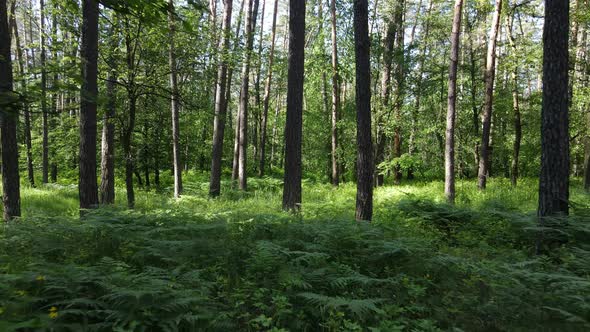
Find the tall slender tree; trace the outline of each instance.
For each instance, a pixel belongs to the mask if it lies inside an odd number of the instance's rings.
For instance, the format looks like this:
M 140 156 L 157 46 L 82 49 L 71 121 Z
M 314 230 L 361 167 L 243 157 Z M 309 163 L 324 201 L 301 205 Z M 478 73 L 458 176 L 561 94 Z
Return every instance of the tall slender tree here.
M 87 209 L 96 208 L 98 205 L 98 197 L 96 156 L 97 132 L 97 97 L 98 93 L 97 80 L 98 36 L 98 18 L 99 14 L 98 1 L 94 0 L 83 0 L 82 5 L 83 20 L 82 23 L 82 42 L 81 47 L 82 69 L 82 82 L 80 100 L 80 114 L 79 183 L 80 209 Z
M 49 144 L 48 140 L 49 126 L 48 119 L 47 96 L 47 81 L 46 40 L 45 23 L 46 19 L 45 10 L 45 0 L 40 0 L 40 24 L 39 28 L 41 53 L 40 54 L 41 76 L 41 98 L 42 120 L 42 182 L 45 184 L 49 182 Z
M 522 138 L 522 125 L 521 121 L 518 78 L 518 66 L 514 62 L 511 69 L 511 75 L 513 114 L 513 123 L 515 135 L 513 146 L 513 152 L 511 168 L 511 182 L 513 186 L 517 185 L 519 174 L 519 164 L 520 150 Z M 516 60 L 517 54 L 517 48 L 513 30 L 515 10 L 513 8 L 511 15 L 507 15 L 507 29 L 508 38 L 511 51 L 514 60 Z
M 215 106 L 214 128 L 213 137 L 212 157 L 209 194 L 214 197 L 218 196 L 220 192 L 221 173 L 224 135 L 225 129 L 226 112 L 227 108 L 226 90 L 228 63 L 229 54 L 227 54 L 229 47 L 229 40 L 231 28 L 231 20 L 233 0 L 224 0 L 224 7 L 222 29 L 222 35 L 220 48 L 221 54 L 218 65 L 218 73 Z
M 545 216 L 560 215 L 567 215 L 569 211 L 569 138 L 568 74 L 569 66 L 568 52 L 569 18 L 569 1 L 553 0 L 545 0 L 545 20 L 543 32 L 543 93 L 541 124 L 541 167 L 539 187 L 539 198 L 538 213 L 542 225 Z
M 353 4 L 354 18 L 354 27 L 356 74 L 356 94 L 355 99 L 356 103 L 357 123 L 357 184 L 356 207 L 356 219 L 360 221 L 368 221 L 372 220 L 373 206 L 373 153 L 371 133 L 371 104 L 370 77 L 370 41 L 368 31 L 368 0 L 354 0 Z
M 18 105 L 17 98 L 13 92 L 13 78 L 11 58 L 11 39 L 8 21 L 8 10 L 6 0 L 0 0 L 0 146 L 2 150 L 2 162 L 1 166 L 2 176 L 3 200 L 3 217 L 6 222 L 20 215 L 20 182 L 18 164 L 18 148 L 17 137 Z
M 168 0 L 169 46 L 169 57 L 170 77 L 171 99 L 172 134 L 173 158 L 174 182 L 174 197 L 179 198 L 182 192 L 182 167 L 180 157 L 180 151 L 179 140 L 180 136 L 179 119 L 179 99 L 176 57 L 175 43 L 176 23 L 174 4 L 174 0 Z
M 489 176 L 490 160 L 490 141 L 491 127 L 493 103 L 494 85 L 496 65 L 496 50 L 497 38 L 500 26 L 500 20 L 503 0 L 495 0 L 495 10 L 493 16 L 488 44 L 486 63 L 486 69 L 484 74 L 485 88 L 485 95 L 484 108 L 482 118 L 483 126 L 482 128 L 481 155 L 479 159 L 478 182 L 478 187 L 481 191 L 486 188 L 487 178 Z
M 305 14 L 306 10 L 305 1 L 295 0 L 290 0 L 289 5 L 289 47 L 287 95 L 287 114 L 285 128 L 285 154 L 284 169 L 283 210 L 298 210 L 302 201 L 301 185 L 302 169 L 301 155 L 302 135 L 303 95 L 304 71 L 305 26 Z
M 338 186 L 340 179 L 340 166 L 338 156 L 338 122 L 340 110 L 340 84 L 338 55 L 337 32 L 336 0 L 331 0 L 330 4 L 331 20 L 332 59 L 332 92 L 331 115 L 331 178 L 333 186 Z
M 455 132 L 456 110 L 457 73 L 459 56 L 462 10 L 463 0 L 455 0 L 453 21 L 451 37 L 451 45 L 448 88 L 448 99 L 447 116 L 446 133 L 445 156 L 445 197 L 450 204 L 454 204 L 455 200 Z

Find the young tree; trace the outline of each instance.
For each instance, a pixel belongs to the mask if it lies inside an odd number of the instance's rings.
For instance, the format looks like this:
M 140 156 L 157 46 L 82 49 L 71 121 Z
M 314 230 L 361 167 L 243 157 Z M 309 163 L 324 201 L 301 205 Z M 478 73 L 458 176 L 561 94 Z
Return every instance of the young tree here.
M 289 43 L 287 111 L 285 130 L 285 150 L 284 173 L 283 204 L 283 210 L 298 210 L 302 201 L 301 194 L 301 183 L 302 171 L 301 167 L 302 125 L 303 101 L 304 65 L 305 29 L 305 1 L 295 0 L 290 0 L 289 4 Z
M 373 202 L 373 151 L 371 133 L 371 94 L 369 82 L 371 82 L 370 75 L 370 41 L 368 31 L 368 0 L 354 0 L 353 4 L 354 16 L 354 27 L 356 75 L 356 94 L 355 99 L 356 103 L 357 123 L 357 185 L 356 208 L 356 219 L 360 221 L 364 220 L 369 222 L 372 218 Z
M 331 20 L 332 59 L 332 98 L 331 121 L 331 178 L 333 186 L 338 186 L 340 178 L 340 167 L 338 157 L 338 122 L 340 110 L 340 83 L 338 58 L 337 33 L 336 0 L 331 0 L 330 4 Z
M 450 204 L 454 204 L 455 200 L 455 131 L 456 109 L 457 72 L 459 56 L 462 10 L 463 0 L 455 0 L 453 21 L 451 37 L 451 48 L 449 72 L 448 95 L 447 121 L 446 128 L 445 161 L 445 197 Z
M 512 93 L 513 115 L 515 138 L 513 145 L 513 155 L 511 167 L 511 182 L 513 186 L 517 185 L 519 173 L 519 160 L 522 135 L 522 130 L 518 84 L 518 65 L 514 62 L 511 66 Z M 516 60 L 517 52 L 516 41 L 513 32 L 513 24 L 515 12 L 513 8 L 511 15 L 507 15 L 506 21 L 507 20 L 508 37 L 510 48 L 515 61 Z
M 215 106 L 214 128 L 213 137 L 212 157 L 210 181 L 209 194 L 213 197 L 219 196 L 220 192 L 220 188 L 222 161 L 223 147 L 226 113 L 227 108 L 226 89 L 228 62 L 228 56 L 227 52 L 229 47 L 229 40 L 231 28 L 231 20 L 233 0 L 224 0 L 224 8 L 222 28 L 222 35 L 220 49 L 221 55 L 218 66 L 218 73 Z
M 46 56 L 45 10 L 45 4 L 44 0 L 40 0 L 40 40 L 41 52 L 40 56 L 41 76 L 41 98 L 42 120 L 42 183 L 47 184 L 49 181 L 49 158 L 48 135 L 49 131 L 47 101 L 47 79 Z
M 6 222 L 20 215 L 20 181 L 18 165 L 18 154 L 17 131 L 18 114 L 17 99 L 13 92 L 13 78 L 10 46 L 11 48 L 11 39 L 8 21 L 8 10 L 6 0 L 0 0 L 0 137 L 0 146 L 2 150 L 2 163 L 1 167 L 2 175 L 3 199 L 3 217 Z
M 272 81 L 273 65 L 275 45 L 276 35 L 276 25 L 278 9 L 278 0 L 274 0 L 273 18 L 271 32 L 271 43 L 268 64 L 268 71 L 263 100 L 263 109 L 261 129 L 260 157 L 259 172 L 259 176 L 262 177 L 265 171 L 266 145 L 267 136 L 266 132 L 268 119 L 268 114 Z
M 80 209 L 87 209 L 96 208 L 98 204 L 97 171 L 96 153 L 97 133 L 97 97 L 98 93 L 97 80 L 98 38 L 98 18 L 99 12 L 97 0 L 83 0 L 82 5 L 83 18 L 82 25 L 82 38 L 81 47 L 82 69 L 82 82 L 80 98 L 80 115 L 79 182 Z
M 481 156 L 479 160 L 478 183 L 478 187 L 481 191 L 486 188 L 487 177 L 489 176 L 490 158 L 489 159 L 490 149 L 490 139 L 494 88 L 494 84 L 496 65 L 496 46 L 500 23 L 500 19 L 502 7 L 502 0 L 496 0 L 488 44 L 486 66 L 484 78 L 485 84 L 485 98 L 484 109 L 482 119 L 483 124 L 482 131 Z
M 174 197 L 179 198 L 182 192 L 182 171 L 180 157 L 180 153 L 179 138 L 180 134 L 179 121 L 179 100 L 178 91 L 175 46 L 175 40 L 174 42 L 176 28 L 174 4 L 174 0 L 169 0 L 168 3 L 169 40 L 169 57 L 170 77 L 171 99 L 172 132 L 173 159 L 174 181 Z
M 568 72 L 569 68 L 568 49 L 569 19 L 569 1 L 553 0 L 545 0 L 545 20 L 543 32 L 543 94 L 541 124 L 541 167 L 539 187 L 539 196 L 538 215 L 542 217 L 561 214 L 567 215 L 569 211 L 569 141 Z M 543 224 L 543 217 L 539 221 Z

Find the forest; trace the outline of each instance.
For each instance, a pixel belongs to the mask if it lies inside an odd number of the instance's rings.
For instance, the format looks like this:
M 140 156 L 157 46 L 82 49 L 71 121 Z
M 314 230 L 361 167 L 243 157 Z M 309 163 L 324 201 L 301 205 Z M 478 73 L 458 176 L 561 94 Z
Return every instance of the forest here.
M 0 331 L 370 331 L 590 331 L 590 0 L 0 0 L 0 160 L 2 200 L 0 230 Z

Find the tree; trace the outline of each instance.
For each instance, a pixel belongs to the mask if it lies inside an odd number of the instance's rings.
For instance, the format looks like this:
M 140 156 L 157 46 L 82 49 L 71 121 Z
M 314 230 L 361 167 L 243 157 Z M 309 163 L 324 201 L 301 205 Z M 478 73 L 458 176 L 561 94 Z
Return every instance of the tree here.
M 354 27 L 356 75 L 356 95 L 355 95 L 357 119 L 357 184 L 356 207 L 356 219 L 360 221 L 364 220 L 369 221 L 372 219 L 373 201 L 373 160 L 371 130 L 371 96 L 370 85 L 366 82 L 371 82 L 370 75 L 370 41 L 368 31 L 368 0 L 354 0 L 353 6 L 354 14 Z
M 97 124 L 97 97 L 98 93 L 97 80 L 98 36 L 98 18 L 99 12 L 97 0 L 83 0 L 82 5 L 83 18 L 82 27 L 81 57 L 82 59 L 82 82 L 80 100 L 80 114 L 79 185 L 80 209 L 91 209 L 98 207 L 97 168 L 96 164 Z
M 268 114 L 270 98 L 272 78 L 276 33 L 276 25 L 278 9 L 278 0 L 274 0 L 273 18 L 271 32 L 271 43 L 268 62 L 268 71 L 263 100 L 263 109 L 261 129 L 260 157 L 259 174 L 260 177 L 264 176 L 265 169 L 266 147 L 267 134 L 266 133 L 268 118 Z
M 18 105 L 16 96 L 13 91 L 13 78 L 11 58 L 11 39 L 8 21 L 8 10 L 6 0 L 0 0 L 0 107 L 0 144 L 2 151 L 2 163 L 1 167 L 2 175 L 3 199 L 3 217 L 6 222 L 20 215 L 20 180 L 18 166 L 18 148 L 17 139 Z
M 214 128 L 213 137 L 212 157 L 210 181 L 209 194 L 213 197 L 220 195 L 220 188 L 222 161 L 223 147 L 226 113 L 227 108 L 226 89 L 228 62 L 229 36 L 230 38 L 232 8 L 233 0 L 224 0 L 224 11 L 223 16 L 221 45 L 220 46 L 221 55 L 218 66 L 218 73 L 215 106 Z
M 47 184 L 49 181 L 49 150 L 48 135 L 49 131 L 47 101 L 47 76 L 46 61 L 45 14 L 45 4 L 44 0 L 40 0 L 40 39 L 41 53 L 40 57 L 41 73 L 41 97 L 42 119 L 42 183 Z
M 299 210 L 302 199 L 301 194 L 301 179 L 302 175 L 301 162 L 302 130 L 303 100 L 304 66 L 305 28 L 305 1 L 295 0 L 290 0 L 289 5 L 289 48 L 287 93 L 287 114 L 285 128 L 285 150 L 283 200 L 283 210 Z
M 481 191 L 486 188 L 487 177 L 489 176 L 490 160 L 490 138 L 492 114 L 493 102 L 496 56 L 496 45 L 500 24 L 500 20 L 502 5 L 502 0 L 496 0 L 488 44 L 486 68 L 484 76 L 485 86 L 485 96 L 484 109 L 482 117 L 483 126 L 482 129 L 481 155 L 479 160 L 478 183 L 478 187 Z
M 551 0 L 545 0 L 545 21 L 543 31 L 543 95 L 541 121 L 541 167 L 539 187 L 539 198 L 538 213 L 542 225 L 543 217 L 555 215 L 568 215 L 569 209 L 569 131 L 568 80 L 569 61 L 568 57 L 569 13 L 569 1 Z
M 169 0 L 168 3 L 169 39 L 169 57 L 170 77 L 171 99 L 172 132 L 173 159 L 174 181 L 174 197 L 179 198 L 182 192 L 182 168 L 180 158 L 180 153 L 179 138 L 180 134 L 179 121 L 179 94 L 178 90 L 175 48 L 175 40 L 174 42 L 176 27 L 174 5 L 174 0 Z
M 455 198 L 455 132 L 456 110 L 457 71 L 459 54 L 462 10 L 463 0 L 455 0 L 454 14 L 451 37 L 451 50 L 449 72 L 448 95 L 447 121 L 446 128 L 445 161 L 445 197 L 450 204 L 454 204 Z
M 330 4 L 331 20 L 332 59 L 332 88 L 331 123 L 331 173 L 332 185 L 337 186 L 339 185 L 340 175 L 340 167 L 338 157 L 338 122 L 340 110 L 340 83 L 338 58 L 337 33 L 336 0 L 331 0 Z
M 513 145 L 513 155 L 511 167 L 511 182 L 513 186 L 517 185 L 519 173 L 519 160 L 522 135 L 522 127 L 520 110 L 520 106 L 518 86 L 518 66 L 514 64 L 511 71 L 512 89 L 513 118 L 515 137 Z M 513 33 L 514 15 L 515 9 L 512 10 L 512 15 L 507 16 L 507 17 L 508 39 L 513 58 L 517 56 L 517 52 L 516 41 Z

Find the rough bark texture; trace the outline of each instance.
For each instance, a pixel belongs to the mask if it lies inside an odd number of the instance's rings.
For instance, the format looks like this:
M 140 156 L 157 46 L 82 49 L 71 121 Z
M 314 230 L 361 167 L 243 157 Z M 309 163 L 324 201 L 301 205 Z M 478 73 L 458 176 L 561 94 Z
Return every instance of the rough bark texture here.
M 373 204 L 373 152 L 371 134 L 371 96 L 370 85 L 366 82 L 370 82 L 370 41 L 368 31 L 368 4 L 367 0 L 354 0 L 353 6 L 354 14 L 354 26 L 356 74 L 356 97 L 355 95 L 357 118 L 357 184 L 356 207 L 356 219 L 360 221 L 368 221 L 372 220 Z
M 513 64 L 511 73 L 512 85 L 513 116 L 513 122 L 515 134 L 515 138 L 513 146 L 513 156 L 511 166 L 511 182 L 513 186 L 517 185 L 519 173 L 519 159 L 522 136 L 522 128 L 520 111 L 520 107 L 518 85 L 518 68 L 516 64 Z M 514 12 L 511 17 L 507 17 L 508 29 L 508 37 L 511 50 L 514 57 L 517 57 L 517 51 L 516 42 L 513 33 L 513 26 Z
M 99 191 L 99 196 L 100 204 L 106 205 L 110 204 L 114 204 L 115 196 L 115 126 L 116 104 L 116 91 L 117 71 L 115 58 L 112 53 L 108 58 L 109 64 L 109 71 L 106 84 L 107 103 L 105 112 L 103 116 L 103 122 L 101 146 L 101 179 Z M 118 45 L 118 37 L 116 31 L 115 22 L 111 28 L 111 53 L 115 50 Z
M 340 168 L 338 156 L 338 128 L 337 126 L 339 118 L 340 108 L 340 83 L 338 57 L 337 36 L 337 32 L 336 28 L 337 24 L 336 7 L 336 0 L 331 0 L 330 4 L 331 20 L 332 59 L 332 99 L 331 122 L 331 178 L 333 186 L 338 186 L 340 179 Z
M 395 121 L 393 143 L 393 154 L 395 158 L 401 157 L 401 146 L 402 142 L 401 131 L 401 114 L 405 90 L 405 63 L 404 40 L 405 31 L 404 28 L 405 0 L 398 0 L 395 15 L 396 32 L 394 49 L 397 60 L 395 66 L 394 80 L 395 86 L 395 92 L 393 105 L 393 109 Z M 400 184 L 402 177 L 401 167 L 397 164 L 394 169 L 394 184 Z
M 276 25 L 278 9 L 278 0 L 274 0 L 274 5 L 271 38 L 271 44 L 268 63 L 268 71 L 263 100 L 263 109 L 261 129 L 260 157 L 259 172 L 260 177 L 264 176 L 265 169 L 266 145 L 267 136 L 266 132 L 268 120 L 268 114 L 272 79 L 274 54 L 276 35 Z
M 8 22 L 8 10 L 6 0 L 0 0 L 0 95 L 4 96 L 0 102 L 0 144 L 2 151 L 2 163 L 1 167 L 2 175 L 3 201 L 3 219 L 7 221 L 20 216 L 20 182 L 18 164 L 18 149 L 17 136 L 18 106 L 16 102 L 17 98 L 13 94 L 13 78 L 10 47 L 11 45 L 11 40 Z
M 486 188 L 487 178 L 489 174 L 490 158 L 490 138 L 492 114 L 496 56 L 496 49 L 497 37 L 500 25 L 500 18 L 502 6 L 502 0 L 496 0 L 496 4 L 491 27 L 487 51 L 486 70 L 484 75 L 485 87 L 485 95 L 484 108 L 482 118 L 483 125 L 482 130 L 481 155 L 479 160 L 478 181 L 478 187 L 481 191 Z
M 28 183 L 33 187 L 35 186 L 33 162 L 32 151 L 31 130 L 30 115 L 28 103 L 25 100 L 22 104 L 24 120 L 24 135 L 26 152 L 27 174 Z M 13 1 L 11 5 L 10 26 L 12 26 L 15 41 L 16 57 L 20 73 L 23 78 L 21 81 L 21 85 L 24 96 L 27 94 L 27 83 L 24 75 L 26 67 L 28 67 L 27 62 L 24 57 L 22 51 L 18 28 L 15 16 L 16 1 Z
M 218 73 L 215 106 L 214 128 L 213 137 L 212 156 L 209 194 L 213 197 L 219 196 L 220 190 L 223 148 L 226 113 L 226 90 L 228 59 L 227 52 L 229 45 L 229 39 L 231 26 L 232 0 L 224 0 L 224 10 L 222 28 L 223 36 L 221 40 L 220 51 L 222 55 L 219 60 L 218 69 Z
M 127 124 L 122 133 L 122 143 L 125 161 L 125 177 L 127 200 L 128 208 L 133 209 L 135 202 L 133 176 L 135 168 L 134 158 L 132 148 L 132 142 L 136 121 L 137 99 L 137 88 L 135 80 L 136 76 L 135 67 L 135 54 L 138 41 L 138 36 L 131 38 L 129 30 L 129 26 L 127 26 L 126 37 L 125 35 L 126 53 L 127 75 L 127 85 L 128 105 Z M 140 176 L 138 177 L 139 185 L 142 185 Z
M 454 7 L 454 15 L 452 29 L 448 88 L 448 103 L 446 123 L 445 163 L 445 196 L 449 204 L 454 204 L 455 200 L 455 138 L 456 102 L 457 80 L 457 73 L 459 53 L 462 11 L 463 0 L 456 0 Z
M 554 215 L 567 215 L 569 200 L 569 135 L 568 94 L 568 53 L 569 1 L 555 0 L 545 0 L 545 19 L 543 35 L 543 93 L 541 127 L 541 171 L 540 175 L 538 215 L 542 217 Z
M 81 89 L 80 114 L 79 181 L 80 209 L 87 209 L 96 208 L 98 204 L 97 171 L 96 151 L 97 147 L 97 96 L 98 92 L 97 83 L 98 34 L 98 14 L 99 16 L 98 3 L 96 0 L 84 0 L 82 3 L 82 10 L 83 14 L 81 51 L 82 65 L 82 76 L 83 80 Z
M 176 27 L 174 5 L 173 0 L 169 0 L 168 5 L 169 40 L 169 59 L 170 77 L 171 99 L 172 134 L 173 158 L 174 188 L 174 197 L 179 198 L 182 192 L 182 167 L 180 157 L 180 152 L 179 139 L 180 135 L 179 120 L 179 95 L 178 91 L 175 46 L 175 40 L 174 42 Z
M 302 131 L 303 95 L 304 71 L 305 18 L 305 1 L 295 0 L 290 0 L 289 15 L 289 45 L 287 101 L 287 114 L 285 128 L 285 152 L 284 171 L 283 210 L 299 210 L 302 201 L 301 188 L 302 167 L 301 158 Z

